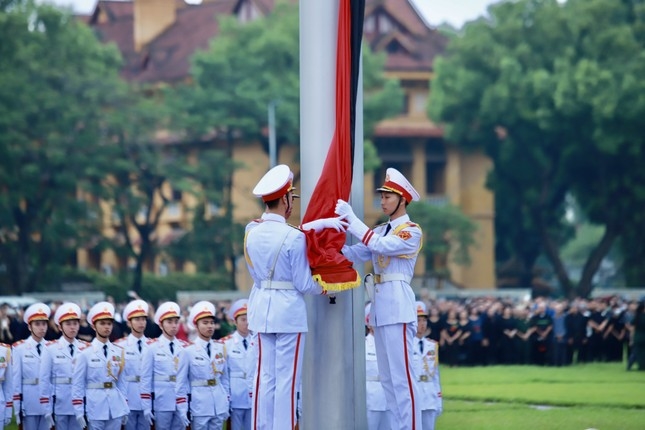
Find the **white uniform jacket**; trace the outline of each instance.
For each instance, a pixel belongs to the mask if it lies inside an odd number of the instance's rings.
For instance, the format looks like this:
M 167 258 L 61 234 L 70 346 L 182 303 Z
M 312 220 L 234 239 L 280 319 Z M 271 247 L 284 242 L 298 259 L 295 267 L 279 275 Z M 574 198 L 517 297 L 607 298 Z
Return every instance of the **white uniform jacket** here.
M 41 399 L 48 399 L 46 406 L 48 412 L 58 415 L 76 415 L 72 403 L 72 379 L 74 371 L 74 364 L 81 351 L 88 347 L 89 343 L 76 339 L 71 343 L 63 338 L 46 343 L 45 353 L 41 356 L 40 381 L 40 395 Z M 74 356 L 71 355 L 71 351 L 68 345 L 74 345 Z
M 204 416 L 229 415 L 229 376 L 227 366 L 227 356 L 225 347 L 223 343 L 210 340 L 211 357 L 208 356 L 206 347 L 207 342 L 198 337 L 194 343 L 185 349 L 189 365 L 187 371 L 179 374 L 177 384 L 183 386 L 187 386 L 191 394 L 190 409 L 192 416 Z
M 374 228 L 374 234 L 369 236 L 367 244 L 361 243 L 349 246 L 345 245 L 342 249 L 342 254 L 354 263 L 372 261 L 375 275 L 392 275 L 404 277 L 410 280 L 392 280 L 376 284 L 371 308 L 370 319 L 371 324 L 376 327 L 393 324 L 415 322 L 417 318 L 414 293 L 410 285 L 418 253 L 422 244 L 422 232 L 419 226 L 410 222 L 409 215 L 404 215 L 390 222 L 391 228 L 387 235 L 384 235 L 387 224 L 380 225 Z
M 417 384 L 419 399 L 421 410 L 442 410 L 442 398 L 439 369 L 439 350 L 438 343 L 433 340 L 425 338 L 421 339 L 415 337 L 413 343 L 413 370 L 418 382 Z M 423 352 L 422 354 L 419 345 L 420 339 L 423 343 Z
M 118 340 L 114 343 L 124 349 L 125 353 L 125 367 L 122 374 L 126 389 L 126 397 L 128 400 L 128 406 L 131 411 L 135 410 L 139 411 L 143 410 L 141 399 L 141 391 L 140 387 L 141 377 L 141 369 L 143 353 L 147 347 L 148 340 L 144 335 L 141 339 L 141 353 L 139 350 L 138 338 L 131 334 Z
M 172 340 L 174 353 L 170 351 L 170 341 L 163 335 L 148 342 L 148 348 L 144 351 L 141 366 L 141 396 L 143 410 L 162 411 L 170 412 L 178 410 L 187 405 L 187 387 L 177 383 L 178 375 L 187 371 L 188 359 L 184 350 L 190 343 L 177 339 Z M 154 402 L 151 401 L 154 396 Z
M 88 420 L 107 420 L 120 417 L 129 414 L 129 410 L 126 399 L 124 382 L 121 376 L 125 363 L 124 349 L 109 342 L 103 343 L 95 338 L 89 346 L 82 351 L 76 359 L 72 381 L 72 401 L 76 416 L 85 414 Z M 107 345 L 107 358 L 104 352 L 103 345 Z M 82 403 L 85 396 L 85 405 Z
M 245 349 L 243 345 L 243 337 L 236 331 L 227 338 L 223 339 L 226 347 L 227 355 L 227 363 L 229 371 L 230 383 L 230 395 L 231 408 L 240 409 L 251 409 L 252 405 L 252 395 L 258 358 L 257 351 L 257 336 L 250 333 L 247 338 L 247 348 Z
M 11 416 L 13 404 L 13 377 L 11 369 L 11 346 L 6 344 L 0 343 L 0 412 L 0 419 L 6 416 Z
M 256 333 L 291 333 L 308 332 L 306 308 L 303 294 L 322 294 L 322 287 L 313 280 L 308 261 L 305 234 L 300 230 L 287 224 L 285 218 L 277 214 L 264 213 L 261 220 L 255 220 L 247 225 L 245 239 L 245 254 L 247 258 L 247 266 L 254 282 L 248 304 L 249 329 Z M 269 287 L 269 280 L 276 283 Z
M 365 342 L 366 354 L 366 390 L 367 410 L 376 411 L 384 411 L 388 410 L 385 393 L 380 381 L 376 354 L 376 350 L 374 337 L 371 333 L 366 336 Z
M 22 410 L 23 415 L 45 415 L 47 411 L 45 407 L 47 402 L 45 400 L 41 401 L 39 385 L 40 369 L 41 360 L 45 354 L 45 342 L 40 341 L 41 349 L 41 355 L 37 354 L 36 342 L 31 336 L 25 340 L 14 343 L 13 348 L 12 365 L 14 398 L 14 406 L 16 415 Z

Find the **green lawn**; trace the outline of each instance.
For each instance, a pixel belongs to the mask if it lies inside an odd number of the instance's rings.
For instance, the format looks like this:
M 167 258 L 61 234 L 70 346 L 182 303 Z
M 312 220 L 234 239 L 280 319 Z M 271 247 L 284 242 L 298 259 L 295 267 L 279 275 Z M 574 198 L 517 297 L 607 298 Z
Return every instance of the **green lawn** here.
M 437 422 L 436 430 L 641 430 L 645 429 L 645 371 L 625 371 L 624 364 L 590 364 L 560 368 L 525 366 L 503 366 L 464 368 L 441 367 L 442 390 L 444 399 L 444 412 Z M 15 425 L 6 428 L 12 430 L 16 429 Z
M 516 430 L 520 429 L 541 430 L 584 430 L 588 429 L 609 430 L 645 430 L 645 372 L 636 371 L 626 372 L 623 364 L 590 364 L 560 368 L 525 366 L 501 366 L 470 368 L 441 368 L 442 389 L 444 400 L 444 412 L 437 422 L 437 430 Z

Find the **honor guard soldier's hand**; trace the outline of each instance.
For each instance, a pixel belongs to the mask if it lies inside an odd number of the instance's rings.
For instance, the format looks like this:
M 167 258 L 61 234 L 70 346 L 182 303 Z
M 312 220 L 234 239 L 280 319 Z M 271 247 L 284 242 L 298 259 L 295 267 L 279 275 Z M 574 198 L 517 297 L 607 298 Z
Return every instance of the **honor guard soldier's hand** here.
M 358 220 L 352 208 L 348 203 L 341 199 L 338 199 L 337 204 L 335 208 L 335 213 L 340 216 L 340 218 L 346 219 L 349 224 L 350 225 Z
M 51 413 L 49 413 L 44 416 L 45 421 L 47 424 L 48 428 L 51 428 L 55 426 L 55 422 L 53 417 Z
M 86 428 L 87 426 L 85 419 L 82 415 L 78 415 L 80 416 L 76 416 L 76 420 L 77 422 L 81 428 L 82 429 Z
M 313 230 L 317 233 L 319 233 L 325 229 L 329 228 L 333 228 L 338 232 L 344 232 L 349 224 L 344 221 L 344 217 L 332 217 L 330 218 L 324 218 L 316 220 L 303 224 L 301 227 L 302 230 Z
M 143 412 L 145 420 L 147 421 L 150 426 L 152 426 L 155 418 L 151 410 L 144 410 Z

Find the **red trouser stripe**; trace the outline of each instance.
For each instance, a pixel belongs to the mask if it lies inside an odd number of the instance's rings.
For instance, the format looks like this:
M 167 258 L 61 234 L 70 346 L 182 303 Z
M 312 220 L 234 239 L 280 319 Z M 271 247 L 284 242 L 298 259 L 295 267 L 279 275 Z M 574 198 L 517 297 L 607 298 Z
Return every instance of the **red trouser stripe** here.
M 299 333 L 297 337 L 296 348 L 294 362 L 292 379 L 291 400 L 291 415 L 292 421 L 291 428 L 295 430 L 295 415 L 296 415 L 295 411 L 296 405 L 295 406 L 296 400 L 296 380 L 298 364 L 299 352 L 299 347 L 301 339 L 301 333 Z
M 404 354 L 405 360 L 406 374 L 408 382 L 409 391 L 412 407 L 412 430 L 416 429 L 415 416 L 415 405 L 414 392 L 412 384 L 412 381 L 410 373 L 410 368 L 408 359 L 407 342 L 407 324 L 403 324 L 403 340 Z
M 256 375 L 256 381 L 255 398 L 254 402 L 255 404 L 253 421 L 253 429 L 257 429 L 258 407 L 258 402 L 260 390 L 261 361 L 262 348 L 261 345 L 261 336 L 258 332 L 258 363 Z

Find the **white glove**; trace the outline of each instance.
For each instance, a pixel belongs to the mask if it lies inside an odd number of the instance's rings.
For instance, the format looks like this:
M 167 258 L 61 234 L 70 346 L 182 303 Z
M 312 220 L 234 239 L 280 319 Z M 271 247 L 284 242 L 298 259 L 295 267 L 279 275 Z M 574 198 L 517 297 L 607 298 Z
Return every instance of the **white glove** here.
M 124 427 L 127 424 L 129 416 L 128 414 L 127 414 L 122 417 L 121 423 Z
M 55 426 L 55 422 L 53 417 L 51 413 L 47 413 L 44 417 L 46 423 L 48 428 L 51 428 Z
M 151 410 L 147 409 L 143 411 L 143 412 L 145 420 L 147 421 L 150 426 L 152 426 L 155 418 Z
M 183 411 L 180 411 L 180 416 L 183 423 L 185 427 L 188 427 L 190 424 L 190 420 L 188 419 L 187 412 Z
M 16 413 L 15 416 L 16 420 L 16 424 L 21 424 L 21 422 L 20 413 Z
M 83 429 L 87 427 L 87 424 L 83 416 L 82 415 L 78 415 L 77 417 L 76 415 L 76 420 L 82 430 Z
M 346 219 L 350 226 L 354 222 L 358 220 L 352 208 L 348 203 L 341 199 L 337 199 L 337 204 L 335 208 L 335 213 L 340 216 L 341 219 Z
M 344 217 L 333 217 L 331 218 L 324 218 L 316 220 L 306 223 L 301 226 L 302 230 L 313 230 L 318 233 L 327 228 L 332 228 L 339 232 L 344 232 L 349 223 L 343 221 Z
M 441 416 L 443 411 L 443 409 L 442 408 L 438 408 L 436 413 L 437 417 Z

